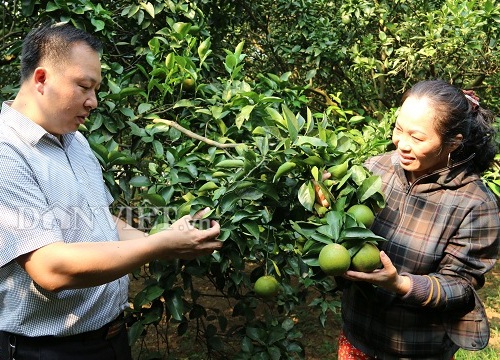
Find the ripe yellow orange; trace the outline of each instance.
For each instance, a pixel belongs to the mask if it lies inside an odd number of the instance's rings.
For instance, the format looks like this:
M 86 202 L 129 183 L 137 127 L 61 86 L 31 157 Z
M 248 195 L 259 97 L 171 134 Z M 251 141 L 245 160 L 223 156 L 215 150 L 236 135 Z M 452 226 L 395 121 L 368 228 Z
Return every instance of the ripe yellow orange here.
M 357 204 L 352 206 L 347 210 L 347 213 L 351 214 L 357 221 L 365 225 L 365 227 L 369 228 L 373 223 L 375 217 L 373 212 L 367 205 L 361 204 Z
M 336 243 L 332 243 L 324 246 L 320 251 L 318 260 L 320 268 L 328 275 L 333 275 L 337 276 L 342 274 L 346 272 L 349 268 L 351 263 L 351 259 L 350 255 L 348 251 L 345 247 L 341 245 Z
M 357 253 L 353 257 L 351 260 L 351 265 L 352 269 L 357 271 L 364 272 L 371 272 L 380 267 L 381 263 L 380 256 L 380 251 L 377 246 L 372 243 L 365 243 Z
M 256 294 L 264 298 L 270 298 L 276 296 L 279 291 L 279 284 L 277 280 L 273 276 L 269 275 L 264 275 L 257 279 L 254 285 L 254 290 Z
M 194 79 L 190 78 L 187 78 L 183 80 L 183 89 L 186 90 L 191 90 L 195 87 L 195 83 Z

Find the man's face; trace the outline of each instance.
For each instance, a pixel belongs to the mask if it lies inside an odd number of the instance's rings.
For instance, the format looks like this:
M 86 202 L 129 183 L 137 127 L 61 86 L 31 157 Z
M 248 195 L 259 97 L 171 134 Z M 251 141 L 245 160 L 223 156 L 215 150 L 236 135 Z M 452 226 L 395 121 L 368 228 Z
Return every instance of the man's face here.
M 42 62 L 41 66 L 45 69 L 44 81 L 37 84 L 43 93 L 38 106 L 42 112 L 39 124 L 52 134 L 56 136 L 76 131 L 89 115 L 90 111 L 97 107 L 96 92 L 100 85 L 101 79 L 101 65 L 98 53 L 84 43 L 76 43 L 69 50 L 67 61 L 63 64 L 52 64 Z

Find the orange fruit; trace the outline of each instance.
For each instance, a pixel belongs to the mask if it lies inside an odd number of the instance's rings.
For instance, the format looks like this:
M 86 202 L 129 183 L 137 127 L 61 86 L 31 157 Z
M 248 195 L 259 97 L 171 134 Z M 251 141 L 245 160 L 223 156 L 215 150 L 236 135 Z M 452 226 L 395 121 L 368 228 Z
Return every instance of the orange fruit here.
M 372 243 L 365 243 L 357 253 L 353 257 L 351 260 L 351 269 L 362 272 L 371 272 L 380 267 L 381 265 L 380 255 L 380 251 L 377 246 Z
M 264 275 L 257 279 L 254 285 L 254 290 L 256 294 L 264 298 L 270 298 L 276 296 L 279 291 L 279 284 L 277 280 L 273 276 L 269 275 Z
M 195 83 L 194 79 L 190 78 L 187 78 L 183 80 L 183 89 L 186 90 L 192 90 L 194 88 L 195 84 Z
M 349 268 L 351 263 L 351 259 L 350 255 L 348 251 L 345 247 L 341 245 L 336 243 L 332 243 L 324 246 L 320 251 L 318 260 L 320 268 L 328 275 L 340 275 L 346 272 Z
M 373 212 L 367 205 L 361 204 L 357 204 L 352 206 L 347 210 L 347 213 L 351 214 L 357 221 L 365 225 L 365 227 L 369 228 L 373 223 L 375 217 Z

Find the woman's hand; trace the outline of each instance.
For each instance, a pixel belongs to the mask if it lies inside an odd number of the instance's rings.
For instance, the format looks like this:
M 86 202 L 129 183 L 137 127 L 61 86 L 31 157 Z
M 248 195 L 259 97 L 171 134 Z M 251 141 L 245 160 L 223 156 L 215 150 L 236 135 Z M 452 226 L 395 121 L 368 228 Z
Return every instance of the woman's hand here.
M 406 294 L 410 289 L 411 284 L 409 277 L 399 275 L 396 269 L 389 258 L 384 251 L 380 251 L 380 256 L 383 268 L 377 269 L 370 273 L 359 272 L 357 271 L 349 270 L 342 276 L 345 278 L 352 281 L 365 281 L 401 295 Z

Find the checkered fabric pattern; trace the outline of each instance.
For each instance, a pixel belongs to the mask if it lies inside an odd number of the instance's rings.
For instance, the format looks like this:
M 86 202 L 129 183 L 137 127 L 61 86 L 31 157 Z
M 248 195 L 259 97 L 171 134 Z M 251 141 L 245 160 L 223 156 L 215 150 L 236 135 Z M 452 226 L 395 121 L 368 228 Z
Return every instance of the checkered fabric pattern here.
M 42 336 L 47 335 L 66 336 L 97 329 L 115 318 L 128 304 L 128 277 L 126 276 L 105 285 L 75 290 L 64 290 L 56 293 L 47 291 L 38 286 L 16 262 L 17 257 L 54 242 L 93 242 L 118 241 L 118 234 L 108 207 L 113 200 L 104 184 L 100 166 L 84 136 L 78 132 L 63 135 L 61 141 L 30 120 L 10 107 L 8 103 L 4 103 L 0 116 L 0 226 L 0 330 L 28 336 Z

